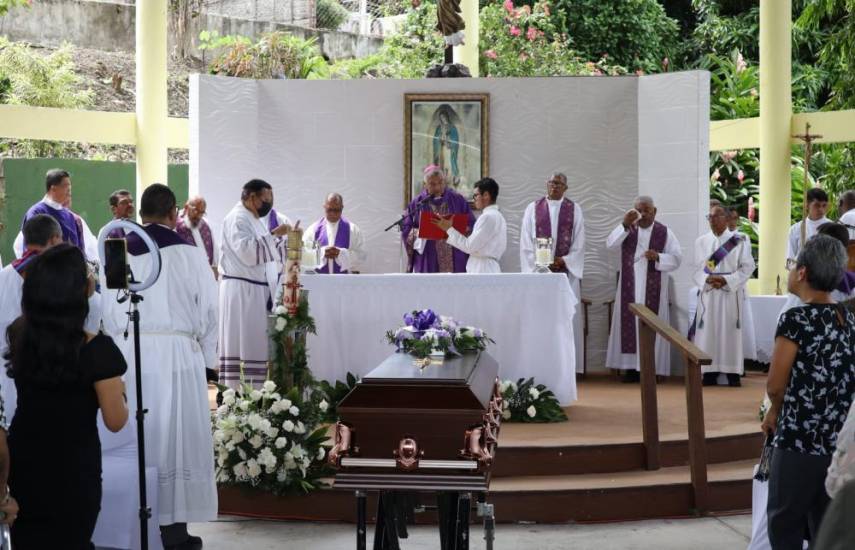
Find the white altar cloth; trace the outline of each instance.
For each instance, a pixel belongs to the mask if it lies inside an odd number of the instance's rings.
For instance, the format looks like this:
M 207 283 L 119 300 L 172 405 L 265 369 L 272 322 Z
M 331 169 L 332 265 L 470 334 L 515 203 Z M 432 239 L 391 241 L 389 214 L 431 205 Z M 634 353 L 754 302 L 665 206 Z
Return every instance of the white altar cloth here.
M 317 334 L 308 337 L 309 366 L 316 378 L 331 381 L 344 379 L 348 371 L 361 377 L 381 363 L 395 348 L 385 340 L 385 332 L 403 325 L 403 314 L 413 310 L 430 308 L 438 314 L 452 316 L 460 323 L 481 328 L 496 342 L 486 348 L 499 364 L 499 376 L 503 379 L 533 378 L 552 390 L 562 405 L 568 405 L 576 399 L 575 356 L 571 319 L 578 302 L 564 274 L 508 274 L 393 274 L 367 275 L 309 275 L 301 278 L 302 286 L 309 291 L 310 311 L 316 322 Z
M 759 295 L 750 297 L 751 305 L 755 322 L 755 337 L 757 349 L 757 360 L 763 363 L 770 363 L 779 314 L 788 300 L 786 295 Z

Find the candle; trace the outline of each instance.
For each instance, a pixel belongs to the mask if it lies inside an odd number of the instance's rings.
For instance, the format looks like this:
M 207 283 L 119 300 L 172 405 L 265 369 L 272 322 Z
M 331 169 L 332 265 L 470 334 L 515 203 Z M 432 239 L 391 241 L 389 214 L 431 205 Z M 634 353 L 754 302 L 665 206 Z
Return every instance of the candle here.
M 536 251 L 536 265 L 542 265 L 547 266 L 552 263 L 552 254 L 550 249 L 544 248 L 538 248 Z

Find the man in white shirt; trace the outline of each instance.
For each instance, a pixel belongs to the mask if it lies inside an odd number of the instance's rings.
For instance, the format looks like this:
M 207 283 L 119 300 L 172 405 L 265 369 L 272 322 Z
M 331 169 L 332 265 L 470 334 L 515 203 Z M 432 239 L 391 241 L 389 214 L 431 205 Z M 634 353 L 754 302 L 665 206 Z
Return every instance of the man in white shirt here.
M 314 267 L 317 273 L 328 274 L 332 273 L 337 274 L 358 273 L 365 259 L 364 238 L 358 226 L 352 222 L 343 217 L 343 197 L 337 193 L 330 193 L 326 198 L 324 205 L 325 216 L 319 220 L 311 224 L 303 234 L 304 246 L 311 247 L 315 242 L 321 249 L 321 254 L 320 264 Z
M 789 232 L 788 239 L 787 259 L 796 259 L 801 248 L 806 241 L 816 234 L 818 227 L 824 224 L 832 221 L 826 217 L 829 205 L 827 192 L 819 188 L 810 188 L 807 193 L 807 212 L 803 220 L 792 225 Z
M 843 224 L 848 227 L 849 235 L 850 240 L 855 240 L 855 190 L 848 190 L 840 195 L 838 205 L 839 223 Z
M 606 247 L 610 250 L 621 250 L 621 270 L 615 302 L 617 309 L 612 321 L 607 350 L 606 364 L 608 368 L 624 371 L 624 382 L 639 382 L 638 330 L 636 318 L 629 309 L 629 303 L 643 303 L 665 322 L 669 322 L 669 307 L 670 273 L 678 268 L 682 260 L 680 244 L 671 230 L 655 220 L 657 210 L 651 197 L 641 196 L 635 200 L 634 207 L 625 214 L 622 221 L 607 238 Z M 657 375 L 666 376 L 670 374 L 670 347 L 664 339 L 657 335 L 655 345 L 655 363 Z
M 261 179 L 254 179 L 244 184 L 240 200 L 224 218 L 220 243 L 219 265 L 221 278 L 219 301 L 219 382 L 237 389 L 242 381 L 259 388 L 267 378 L 268 346 L 267 317 L 277 293 L 278 266 L 283 264 L 286 254 L 284 238 L 291 229 L 290 225 L 282 224 L 271 230 L 261 221 L 273 207 L 273 194 L 271 185 Z
M 554 263 L 548 267 L 553 272 L 565 273 L 576 298 L 581 301 L 580 283 L 583 276 L 584 266 L 585 232 L 583 214 L 579 205 L 564 197 L 568 187 L 566 175 L 555 172 L 547 181 L 547 196 L 529 204 L 524 212 L 520 236 L 520 254 L 521 272 L 526 273 L 534 272 L 536 267 L 535 258 L 536 238 L 552 238 Z M 573 321 L 573 326 L 576 357 L 576 372 L 583 372 L 583 332 L 581 308 L 576 306 Z
M 501 273 L 499 262 L 506 248 L 507 240 L 507 226 L 504 218 L 495 203 L 499 192 L 499 187 L 496 181 L 488 177 L 482 179 L 475 183 L 473 197 L 476 210 L 481 210 L 482 214 L 478 218 L 468 238 L 453 228 L 451 219 L 441 218 L 436 219 L 434 223 L 443 230 L 447 232 L 447 243 L 469 255 L 466 266 L 467 273 Z

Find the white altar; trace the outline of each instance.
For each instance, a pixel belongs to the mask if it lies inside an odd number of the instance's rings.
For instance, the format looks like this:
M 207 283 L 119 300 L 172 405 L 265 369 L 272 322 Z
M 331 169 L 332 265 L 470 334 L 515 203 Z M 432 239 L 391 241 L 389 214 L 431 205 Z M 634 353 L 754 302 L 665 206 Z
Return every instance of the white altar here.
M 575 358 L 571 318 L 579 301 L 563 274 L 455 274 L 307 275 L 300 280 L 309 292 L 310 311 L 316 322 L 317 334 L 308 338 L 309 366 L 317 379 L 344 380 L 348 371 L 360 376 L 367 374 L 395 349 L 385 338 L 386 331 L 401 326 L 403 314 L 413 310 L 430 308 L 439 314 L 452 316 L 461 323 L 482 328 L 496 342 L 487 348 L 498 361 L 501 379 L 533 378 L 552 390 L 562 405 L 568 405 L 576 399 Z

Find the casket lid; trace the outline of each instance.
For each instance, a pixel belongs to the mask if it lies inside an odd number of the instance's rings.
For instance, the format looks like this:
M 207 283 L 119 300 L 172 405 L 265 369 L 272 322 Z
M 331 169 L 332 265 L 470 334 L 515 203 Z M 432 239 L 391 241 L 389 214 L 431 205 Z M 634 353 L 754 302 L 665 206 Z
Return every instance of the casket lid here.
M 432 363 L 424 367 L 417 365 L 414 357 L 404 353 L 396 353 L 391 355 L 378 366 L 361 379 L 363 384 L 408 384 L 415 383 L 421 385 L 441 385 L 446 386 L 455 385 L 464 386 L 471 385 L 473 375 L 482 353 L 440 358 L 434 358 Z

